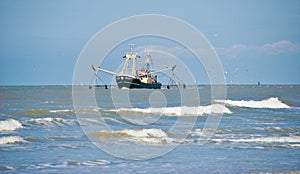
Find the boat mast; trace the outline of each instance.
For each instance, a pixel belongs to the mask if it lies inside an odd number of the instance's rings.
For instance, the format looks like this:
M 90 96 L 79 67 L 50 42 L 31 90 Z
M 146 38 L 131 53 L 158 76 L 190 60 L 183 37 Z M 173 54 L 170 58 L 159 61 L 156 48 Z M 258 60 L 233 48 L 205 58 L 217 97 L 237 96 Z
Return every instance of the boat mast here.
M 149 73 L 150 72 L 150 68 L 152 61 L 151 56 L 149 52 L 150 51 L 147 51 L 146 62 L 146 69 Z
M 132 66 L 132 75 L 135 76 L 136 76 L 136 55 L 132 56 L 133 61 Z M 131 44 L 130 45 L 130 54 L 133 55 L 133 46 L 135 45 Z
M 128 62 L 129 60 L 126 55 L 125 66 L 125 74 L 128 74 Z M 123 68 L 123 72 L 124 74 L 124 70 Z
M 133 60 L 132 65 L 132 75 L 135 76 L 136 76 L 136 58 L 140 58 L 140 56 L 138 56 L 135 52 L 134 54 L 133 48 L 134 44 L 129 44 L 130 48 L 130 52 L 125 54 L 124 58 L 126 58 L 125 65 L 125 70 L 126 72 L 124 73 L 129 74 L 128 71 L 129 67 L 128 66 L 128 61 L 132 59 Z

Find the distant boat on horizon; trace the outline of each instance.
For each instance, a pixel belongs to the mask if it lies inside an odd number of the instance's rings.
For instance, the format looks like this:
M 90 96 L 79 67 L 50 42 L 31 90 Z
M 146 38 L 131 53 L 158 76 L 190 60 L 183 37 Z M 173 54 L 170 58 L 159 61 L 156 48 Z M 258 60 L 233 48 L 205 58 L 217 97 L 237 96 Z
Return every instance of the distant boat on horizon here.
M 95 71 L 101 71 L 110 74 L 114 75 L 118 86 L 120 89 L 125 88 L 131 89 L 136 88 L 157 89 L 161 89 L 162 83 L 158 82 L 157 75 L 154 75 L 154 74 L 167 71 L 174 71 L 176 65 L 162 69 L 153 71 L 151 69 L 151 65 L 152 61 L 151 56 L 149 52 L 147 52 L 145 66 L 141 69 L 137 70 L 137 64 L 136 66 L 137 58 L 141 58 L 140 56 L 135 53 L 134 54 L 133 45 L 134 44 L 130 44 L 130 52 L 127 53 L 122 57 L 125 58 L 125 63 L 121 72 L 119 73 L 114 72 L 92 65 L 92 69 Z M 132 65 L 133 66 L 129 67 L 129 62 L 132 61 Z M 105 85 L 106 87 L 107 89 L 107 85 Z

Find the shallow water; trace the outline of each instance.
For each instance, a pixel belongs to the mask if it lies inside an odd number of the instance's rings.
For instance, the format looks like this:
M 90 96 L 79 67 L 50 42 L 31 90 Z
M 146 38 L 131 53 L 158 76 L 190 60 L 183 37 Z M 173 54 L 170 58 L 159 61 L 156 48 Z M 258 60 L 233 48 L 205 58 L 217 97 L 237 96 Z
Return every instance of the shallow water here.
M 177 89 L 145 90 L 127 90 L 131 107 L 122 107 L 128 105 L 113 99 L 111 90 L 107 90 L 100 88 L 95 89 L 97 107 L 87 106 L 81 109 L 74 108 L 72 98 L 72 86 L 46 86 L 0 87 L 1 94 L 0 99 L 0 169 L 1 173 L 73 173 L 77 172 L 100 173 L 250 173 L 268 172 L 273 173 L 281 172 L 300 171 L 300 85 L 288 85 L 254 86 L 227 86 L 227 99 L 215 101 L 210 100 L 210 86 L 200 86 L 196 89 L 199 93 L 200 101 L 190 96 L 186 103 L 182 105 L 181 95 L 182 91 Z M 172 147 L 169 153 L 147 160 L 131 160 L 119 158 L 111 155 L 98 148 L 91 140 L 122 148 L 121 152 L 136 155 L 149 147 L 155 150 L 163 150 Z M 213 115 L 224 113 L 217 130 L 205 128 L 205 124 L 208 118 Z M 170 129 L 181 119 L 180 125 L 188 125 L 195 122 L 191 130 L 184 136 L 178 135 Z M 207 141 L 203 141 L 203 133 L 204 129 L 210 136 Z M 76 114 L 85 114 L 86 118 L 77 118 Z M 104 125 L 109 125 L 111 130 L 101 129 Z M 85 127 L 89 128 L 86 136 L 83 131 Z M 194 89 L 184 89 L 187 94 Z M 149 157 L 141 153 L 141 159 Z M 134 147 L 142 149 L 132 149 Z

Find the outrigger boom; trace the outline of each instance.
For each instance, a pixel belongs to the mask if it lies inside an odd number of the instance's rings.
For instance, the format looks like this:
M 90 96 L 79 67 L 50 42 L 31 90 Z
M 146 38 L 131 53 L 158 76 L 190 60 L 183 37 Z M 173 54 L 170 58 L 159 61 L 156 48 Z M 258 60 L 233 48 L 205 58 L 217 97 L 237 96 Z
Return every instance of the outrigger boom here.
M 103 69 L 99 67 L 97 67 L 93 65 L 91 65 L 92 69 L 95 71 L 101 71 L 109 74 L 116 75 L 117 75 L 117 73 L 107 70 Z M 174 70 L 176 66 L 175 64 L 173 67 L 167 67 L 163 69 L 158 70 L 151 72 L 147 73 L 149 74 L 153 74 L 157 73 L 172 70 L 170 71 L 174 71 Z
M 116 75 L 117 75 L 117 73 L 107 70 L 103 69 L 99 67 L 94 67 L 96 66 L 92 65 L 91 66 L 94 71 L 101 71 L 109 74 Z
M 154 71 L 152 72 L 147 73 L 149 74 L 153 74 L 166 71 L 171 71 L 169 70 L 173 71 L 174 71 L 174 70 L 176 66 L 175 64 L 173 67 L 167 67 L 163 69 Z

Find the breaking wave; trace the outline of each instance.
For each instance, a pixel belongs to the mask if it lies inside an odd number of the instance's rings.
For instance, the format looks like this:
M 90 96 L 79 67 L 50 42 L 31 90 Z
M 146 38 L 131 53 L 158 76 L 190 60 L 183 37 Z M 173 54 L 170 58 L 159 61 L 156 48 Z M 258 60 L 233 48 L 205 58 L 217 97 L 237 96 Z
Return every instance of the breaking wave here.
M 99 109 L 97 108 L 89 108 L 87 109 L 76 109 L 78 110 L 72 109 L 63 109 L 53 110 L 49 110 L 50 113 L 98 113 Z
M 75 112 L 71 109 L 62 109 L 60 110 L 49 110 L 49 112 L 56 113 L 70 112 L 73 113 L 71 112 Z
M 56 136 L 46 137 L 47 140 L 54 141 L 70 141 L 75 140 L 81 138 L 77 136 L 65 136 L 61 135 L 63 136 Z
M 213 139 L 210 141 L 217 142 L 227 142 L 244 143 L 300 143 L 300 137 L 298 136 L 293 136 L 289 137 L 262 137 L 252 138 L 234 139 Z
M 97 108 L 89 108 L 87 109 L 82 109 L 78 110 L 72 109 L 55 109 L 51 110 L 45 109 L 33 109 L 25 111 L 19 112 L 20 115 L 33 116 L 39 116 L 49 114 L 60 114 L 64 113 L 69 114 L 74 114 L 78 112 L 79 113 L 98 113 L 99 109 Z
M 150 114 L 158 114 L 172 116 L 200 116 L 206 114 L 230 114 L 232 113 L 228 108 L 223 105 L 219 104 L 212 104 L 214 105 L 202 106 L 189 107 L 187 106 L 169 107 L 155 108 L 122 108 L 113 110 L 109 110 L 107 111 L 118 112 L 136 112 Z
M 46 118 L 41 118 L 31 119 L 26 121 L 27 123 L 32 124 L 47 126 L 51 127 L 52 126 L 58 126 L 56 125 L 61 126 L 71 124 L 75 122 L 75 121 L 63 119 L 64 118 L 60 118 L 44 117 Z
M 300 133 L 298 131 L 291 128 L 284 128 L 273 126 L 269 126 L 263 129 L 266 129 L 264 130 L 275 132 L 290 133 L 295 133 L 293 132 L 298 133 Z
M 7 136 L 5 137 L 0 137 L 0 145 L 10 145 L 22 142 L 26 142 L 25 141 L 22 137 L 18 136 Z
M 216 102 L 221 103 L 223 103 L 232 106 L 244 107 L 253 108 L 289 108 L 291 107 L 281 101 L 276 97 L 272 97 L 264 100 L 258 101 L 251 100 L 247 101 L 243 100 L 237 101 L 239 100 L 233 101 L 235 100 L 216 100 Z
M 72 166 L 107 166 L 111 164 L 112 162 L 105 160 L 89 160 L 87 161 L 69 161 L 54 163 L 50 163 L 32 164 L 25 164 L 18 166 L 0 166 L 0 170 L 15 170 L 21 168 L 19 169 L 24 169 L 24 168 L 32 170 L 33 169 L 39 169 L 37 170 L 50 168 L 53 169 L 59 169 L 66 168 Z M 40 170 L 39 172 L 35 172 L 37 173 L 41 173 Z
M 91 135 L 91 136 L 103 138 L 107 139 L 120 138 L 124 139 L 129 140 L 140 143 L 153 144 L 163 144 L 170 143 L 175 141 L 175 139 L 169 137 L 167 133 L 161 129 L 157 129 L 153 128 L 154 129 L 143 129 L 137 130 L 125 129 L 114 131 L 102 131 L 92 134 Z
M 5 131 L 13 131 L 17 129 L 22 128 L 22 124 L 18 121 L 13 119 L 7 119 L 9 120 L 1 121 L 0 122 L 0 132 Z

